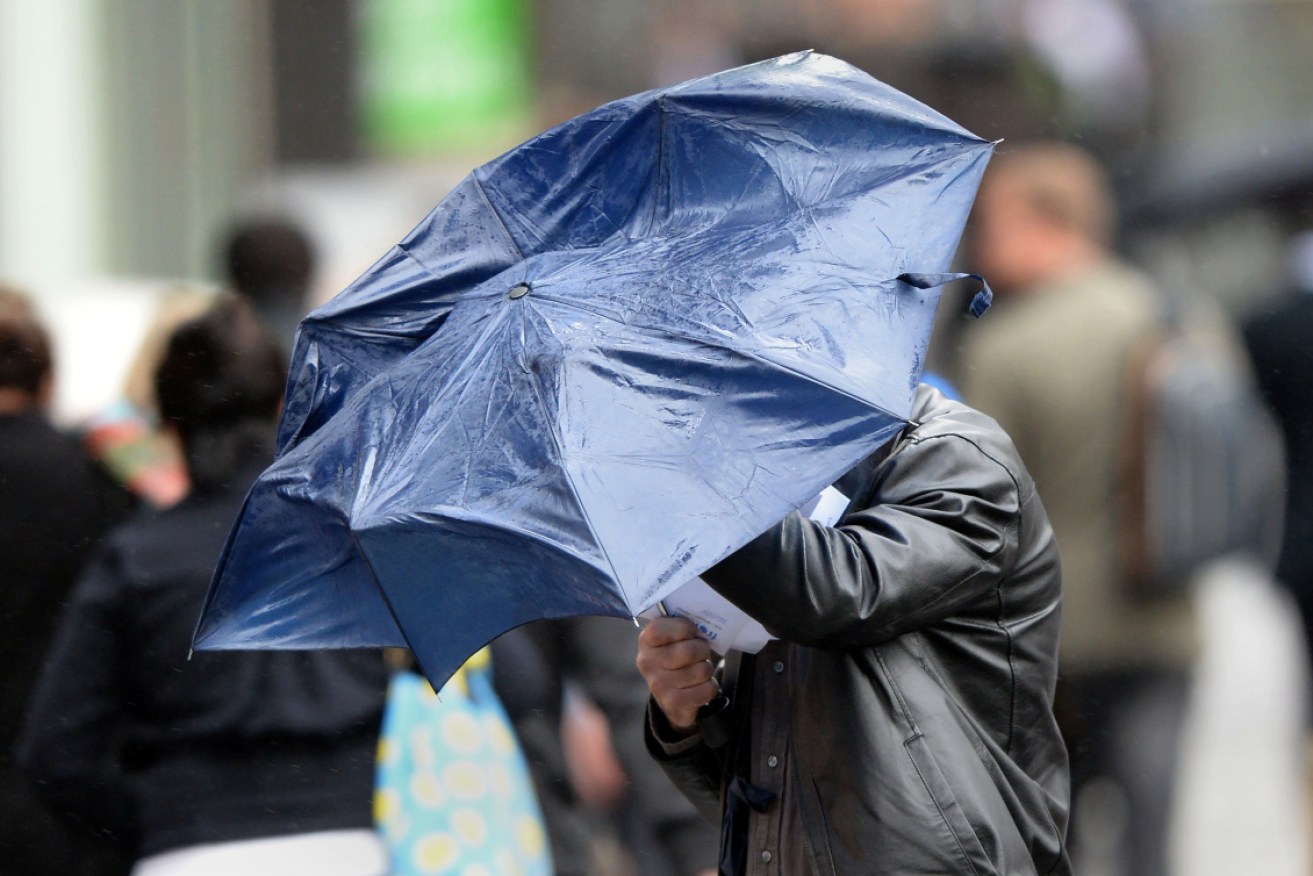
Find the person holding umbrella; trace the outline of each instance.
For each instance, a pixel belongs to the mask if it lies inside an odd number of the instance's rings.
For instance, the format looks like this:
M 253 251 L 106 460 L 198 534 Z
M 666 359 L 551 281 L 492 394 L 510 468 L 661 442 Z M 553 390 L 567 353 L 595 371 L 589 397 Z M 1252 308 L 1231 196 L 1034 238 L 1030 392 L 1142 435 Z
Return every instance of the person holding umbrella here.
M 1058 551 L 1042 503 L 1012 443 L 992 420 L 922 385 L 909 427 L 834 485 L 852 501 L 835 528 L 793 513 L 702 575 L 708 584 L 779 637 L 756 655 L 731 654 L 716 668 L 710 645 L 687 618 L 663 617 L 651 622 L 640 635 L 637 663 L 652 692 L 647 738 L 649 750 L 685 794 L 710 818 L 722 821 L 722 874 L 1070 873 L 1064 840 L 1068 801 L 1067 756 L 1051 709 L 1057 668 L 1060 578 Z
M 767 872 L 1065 872 L 1066 759 L 1050 712 L 1057 636 L 1058 560 L 1043 510 L 1009 440 L 986 418 L 918 388 L 942 285 L 970 276 L 947 273 L 993 144 L 838 59 L 805 51 L 613 102 L 553 128 L 475 170 L 363 276 L 300 324 L 275 463 L 259 477 L 226 545 L 193 642 L 201 650 L 405 645 L 436 689 L 487 641 L 530 621 L 588 615 L 639 617 L 708 569 L 711 583 L 786 641 L 721 677 L 731 697 L 727 745 L 693 715 L 713 695 L 706 649 L 679 620 L 649 626 L 642 661 L 660 702 L 654 746 L 713 818 L 726 788 L 728 849 Z M 853 506 L 834 529 L 792 514 L 838 478 Z M 992 297 L 981 287 L 970 305 L 978 316 Z

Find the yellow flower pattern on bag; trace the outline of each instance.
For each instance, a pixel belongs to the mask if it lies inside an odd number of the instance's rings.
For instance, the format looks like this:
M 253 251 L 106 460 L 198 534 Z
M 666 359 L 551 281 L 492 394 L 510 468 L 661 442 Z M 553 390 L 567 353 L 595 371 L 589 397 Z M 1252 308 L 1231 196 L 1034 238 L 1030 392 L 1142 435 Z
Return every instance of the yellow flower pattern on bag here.
M 489 659 L 485 648 L 469 660 L 438 695 L 417 673 L 398 672 L 393 676 L 378 752 L 374 818 L 390 851 L 392 876 L 447 874 L 454 876 L 552 876 L 550 854 L 541 815 L 525 763 L 508 720 L 491 687 Z

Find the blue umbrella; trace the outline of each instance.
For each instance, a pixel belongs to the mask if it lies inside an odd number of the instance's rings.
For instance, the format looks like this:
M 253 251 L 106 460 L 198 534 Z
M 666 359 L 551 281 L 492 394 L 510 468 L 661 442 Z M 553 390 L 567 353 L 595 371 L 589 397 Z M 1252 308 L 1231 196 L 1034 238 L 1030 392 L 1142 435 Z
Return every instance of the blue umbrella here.
M 220 561 L 195 639 L 198 649 L 409 646 L 435 686 L 492 637 L 534 619 L 585 614 L 635 616 L 787 514 L 899 431 L 909 415 L 938 299 L 951 260 L 992 146 L 921 104 L 834 58 L 804 52 L 613 102 L 542 134 L 470 174 L 409 236 L 339 296 L 307 317 L 299 328 L 276 461 L 254 485 Z

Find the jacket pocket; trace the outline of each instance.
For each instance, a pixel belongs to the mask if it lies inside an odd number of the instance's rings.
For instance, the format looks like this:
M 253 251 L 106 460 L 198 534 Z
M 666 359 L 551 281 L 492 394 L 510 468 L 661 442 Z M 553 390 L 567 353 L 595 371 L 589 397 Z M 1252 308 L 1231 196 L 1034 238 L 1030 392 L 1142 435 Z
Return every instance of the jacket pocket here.
M 961 872 L 984 876 L 998 873 L 993 854 L 986 847 L 958 801 L 952 787 L 943 774 L 926 738 L 919 733 L 903 742 L 906 752 L 925 789 L 938 812 L 948 836 L 968 868 Z
M 952 786 L 945 776 L 929 741 L 921 729 L 903 692 L 886 660 L 887 651 L 883 649 L 876 654 L 879 671 L 905 722 L 908 735 L 904 740 L 904 750 L 940 821 L 945 853 L 956 852 L 966 867 L 957 872 L 986 876 L 1000 873 L 996 860 L 997 848 L 988 848 L 969 818 Z M 908 667 L 910 677 L 923 670 L 919 661 Z M 895 659 L 905 660 L 911 657 L 910 653 L 895 653 Z
M 797 789 L 798 808 L 801 830 L 805 846 L 805 853 L 812 876 L 836 876 L 833 858 L 829 845 L 830 832 L 820 794 L 814 782 L 810 780 L 803 781 L 794 758 L 790 779 Z

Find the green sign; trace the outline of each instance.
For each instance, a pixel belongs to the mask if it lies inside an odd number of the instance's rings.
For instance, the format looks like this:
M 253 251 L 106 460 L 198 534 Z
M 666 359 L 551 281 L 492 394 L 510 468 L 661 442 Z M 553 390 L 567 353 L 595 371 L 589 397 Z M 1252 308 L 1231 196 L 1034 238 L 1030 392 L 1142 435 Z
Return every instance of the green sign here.
M 529 38 L 525 0 L 365 0 L 361 7 L 361 71 L 362 117 L 367 142 L 378 152 L 396 155 L 420 155 L 446 151 L 500 147 L 525 134 L 531 112 Z

